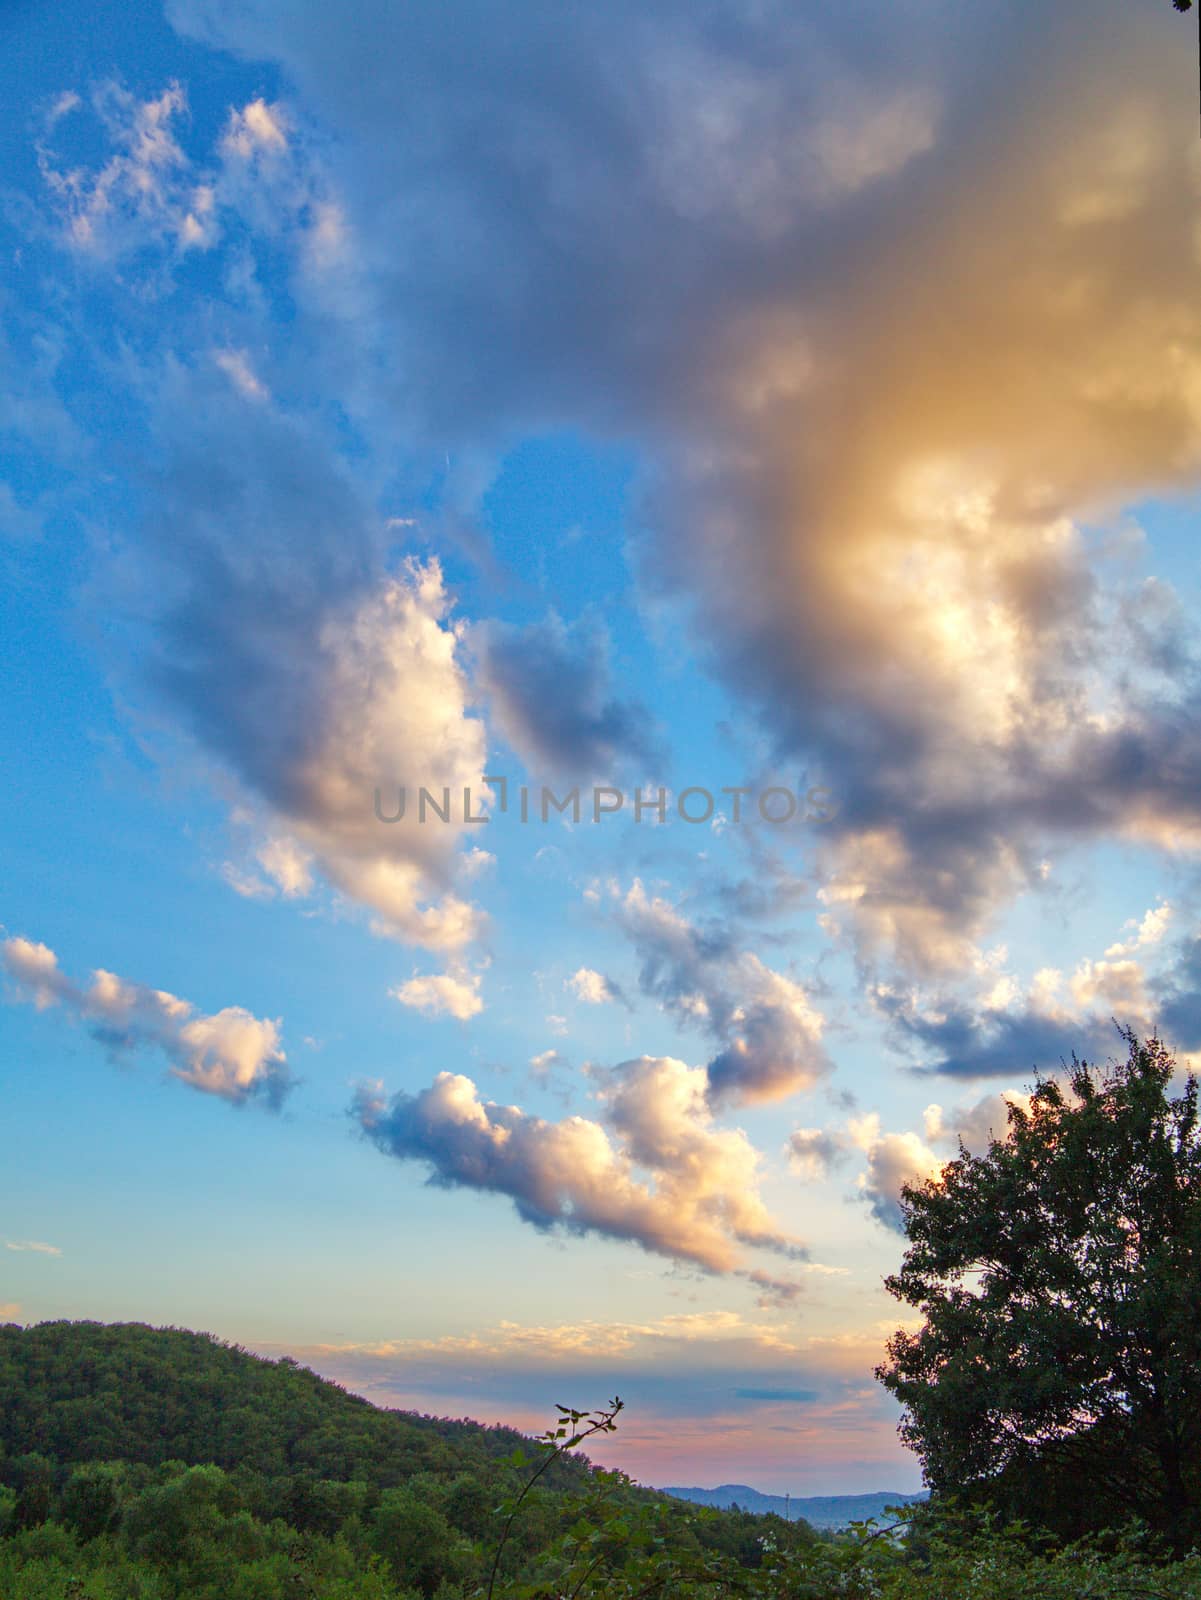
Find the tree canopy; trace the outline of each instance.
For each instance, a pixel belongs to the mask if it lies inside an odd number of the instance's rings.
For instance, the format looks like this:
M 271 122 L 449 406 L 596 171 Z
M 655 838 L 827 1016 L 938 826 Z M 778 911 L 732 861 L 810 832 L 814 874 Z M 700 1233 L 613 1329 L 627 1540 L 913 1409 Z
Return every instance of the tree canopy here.
M 1007 1130 L 979 1155 L 962 1150 L 937 1178 L 905 1187 L 902 1205 L 908 1247 L 900 1270 L 885 1281 L 891 1294 L 921 1314 L 921 1328 L 895 1332 L 877 1376 L 904 1406 L 901 1436 L 919 1453 L 931 1490 L 979 1496 L 1072 1534 L 1139 1516 L 1182 1549 L 1201 1532 L 1201 1144 L 1196 1080 L 1189 1076 L 1175 1093 L 1176 1063 L 1161 1043 L 1126 1034 L 1127 1059 L 1103 1069 L 1075 1060 L 1064 1082 L 1040 1080 L 1027 1109 L 1011 1103 Z

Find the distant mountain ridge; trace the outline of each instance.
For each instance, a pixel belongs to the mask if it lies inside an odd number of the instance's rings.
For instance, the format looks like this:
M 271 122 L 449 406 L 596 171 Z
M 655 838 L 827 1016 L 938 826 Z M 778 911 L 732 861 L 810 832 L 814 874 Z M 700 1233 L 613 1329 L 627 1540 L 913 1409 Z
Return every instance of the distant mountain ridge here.
M 888 1508 L 906 1505 L 927 1499 L 926 1493 L 876 1492 L 863 1494 L 805 1497 L 766 1494 L 743 1484 L 724 1484 L 712 1489 L 696 1487 L 664 1486 L 659 1492 L 694 1503 L 724 1509 L 735 1507 L 757 1514 L 772 1513 L 795 1521 L 802 1520 L 819 1529 L 837 1529 L 856 1521 L 882 1517 Z

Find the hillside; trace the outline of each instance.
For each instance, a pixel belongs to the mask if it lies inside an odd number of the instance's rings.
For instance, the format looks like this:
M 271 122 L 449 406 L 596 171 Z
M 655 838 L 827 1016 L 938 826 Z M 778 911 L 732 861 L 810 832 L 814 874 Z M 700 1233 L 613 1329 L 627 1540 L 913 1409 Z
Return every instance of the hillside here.
M 767 1494 L 745 1485 L 725 1484 L 712 1489 L 696 1487 L 664 1487 L 662 1493 L 696 1504 L 724 1509 L 736 1508 L 757 1514 L 774 1514 L 794 1521 L 803 1520 L 814 1528 L 833 1530 L 843 1528 L 854 1522 L 883 1518 L 889 1508 L 918 1503 L 925 1499 L 925 1495 L 883 1491 L 856 1495 L 799 1497 Z
M 204 1334 L 132 1324 L 53 1322 L 31 1327 L 0 1326 L 0 1595 L 5 1600 L 130 1600 L 453 1600 L 494 1590 L 497 1596 L 549 1567 L 570 1572 L 580 1546 L 604 1538 L 603 1559 L 628 1565 L 645 1559 L 620 1544 L 637 1535 L 637 1550 L 667 1551 L 676 1564 L 725 1563 L 731 1572 L 751 1570 L 763 1560 L 762 1521 L 745 1513 L 702 1512 L 594 1468 L 577 1453 L 549 1462 L 533 1493 L 524 1493 L 547 1447 L 510 1429 L 378 1408 L 289 1360 L 269 1361 Z M 818 1536 L 799 1524 L 782 1535 L 798 1551 Z
M 287 1360 L 273 1362 L 185 1330 L 61 1322 L 0 1329 L 0 1600 L 552 1600 L 1017 1600 L 1201 1599 L 1201 1556 L 1168 1565 L 1137 1531 L 1111 1537 L 1112 1559 L 1096 1544 L 1059 1549 L 949 1507 L 921 1506 L 905 1538 L 815 1530 L 794 1513 L 841 1518 L 905 1496 L 819 1497 L 790 1503 L 791 1522 L 773 1514 L 781 1500 L 739 1485 L 671 1493 L 736 1500 L 743 1510 L 722 1510 L 641 1488 L 579 1460 L 559 1460 L 530 1488 L 547 1450 L 508 1429 L 382 1410 Z
M 383 1489 L 396 1486 L 416 1472 L 451 1474 L 503 1459 L 528 1440 L 515 1430 L 379 1408 L 289 1360 L 269 1361 L 206 1334 L 134 1324 L 50 1322 L 24 1329 L 14 1325 L 0 1327 L 0 1453 L 12 1457 L 36 1451 L 64 1464 L 118 1459 L 151 1467 L 169 1461 L 204 1463 L 276 1477 L 297 1474 L 340 1481 L 361 1480 Z M 581 1482 L 586 1464 L 566 1461 L 558 1470 L 559 1481 Z

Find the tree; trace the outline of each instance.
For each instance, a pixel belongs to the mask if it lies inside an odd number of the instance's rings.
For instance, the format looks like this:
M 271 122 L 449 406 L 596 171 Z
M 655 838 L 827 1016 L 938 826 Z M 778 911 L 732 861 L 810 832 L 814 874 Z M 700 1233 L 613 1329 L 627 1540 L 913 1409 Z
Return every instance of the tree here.
M 374 1547 L 389 1564 L 398 1582 L 416 1588 L 426 1597 L 432 1596 L 444 1580 L 454 1581 L 463 1577 L 469 1565 L 470 1553 L 463 1540 L 450 1526 L 441 1512 L 419 1499 L 408 1486 L 385 1491 L 372 1518 Z
M 885 1280 L 890 1294 L 922 1313 L 921 1328 L 894 1333 L 877 1376 L 905 1407 L 899 1433 L 920 1455 L 931 1490 L 980 1498 L 1072 1534 L 1139 1515 L 1181 1549 L 1201 1530 L 1201 1143 L 1196 1079 L 1173 1096 L 1174 1060 L 1159 1042 L 1124 1032 L 1128 1059 L 1103 1071 L 1074 1060 L 1065 1086 L 1051 1078 L 1037 1083 L 1028 1111 L 1012 1103 L 1005 1138 L 993 1138 L 983 1156 L 961 1151 L 937 1178 L 904 1188 L 902 1206 L 908 1246 L 900 1272 Z
M 125 1492 L 126 1472 L 123 1463 L 98 1463 L 88 1462 L 75 1468 L 68 1479 L 61 1498 L 59 1517 L 67 1526 L 72 1527 L 82 1541 L 90 1540 L 113 1530 L 119 1522 L 122 1500 Z

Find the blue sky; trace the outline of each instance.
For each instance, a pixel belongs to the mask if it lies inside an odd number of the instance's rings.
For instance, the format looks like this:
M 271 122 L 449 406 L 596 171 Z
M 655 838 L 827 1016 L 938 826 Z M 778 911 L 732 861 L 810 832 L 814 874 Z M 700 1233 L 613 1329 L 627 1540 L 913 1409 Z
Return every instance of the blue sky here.
M 1162 1032 L 1187 1066 L 1201 1049 L 1196 852 L 1201 837 L 1195 529 L 1201 438 L 1193 66 L 1168 6 L 922 6 L 562 8 L 355 4 L 336 17 L 306 0 L 174 0 L 162 6 L 12 7 L 4 12 L 0 459 L 2 1122 L 0 1305 L 15 1320 L 67 1316 L 183 1323 L 304 1360 L 382 1401 L 539 1426 L 553 1403 L 630 1402 L 606 1457 L 652 1483 L 741 1481 L 792 1493 L 916 1485 L 871 1372 L 897 1315 L 880 1282 L 900 1257 L 899 1189 L 1004 1124 L 1005 1101 L 1068 1055 L 1116 1049 L 1113 1022 Z M 582 818 L 538 817 L 542 789 L 581 792 Z M 419 786 L 455 795 L 457 822 L 416 817 Z M 786 825 L 758 814 L 768 789 L 809 796 Z M 664 788 L 667 820 L 633 819 L 633 795 Z M 711 819 L 680 819 L 686 789 L 714 795 Z M 489 819 L 462 822 L 464 787 Z

